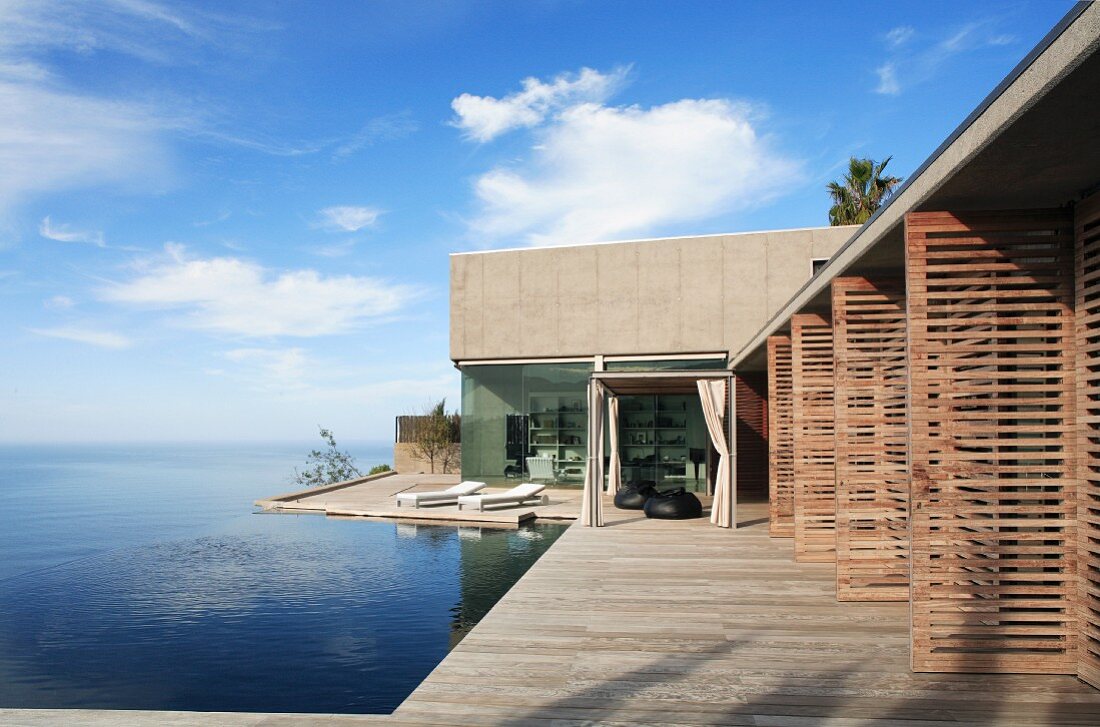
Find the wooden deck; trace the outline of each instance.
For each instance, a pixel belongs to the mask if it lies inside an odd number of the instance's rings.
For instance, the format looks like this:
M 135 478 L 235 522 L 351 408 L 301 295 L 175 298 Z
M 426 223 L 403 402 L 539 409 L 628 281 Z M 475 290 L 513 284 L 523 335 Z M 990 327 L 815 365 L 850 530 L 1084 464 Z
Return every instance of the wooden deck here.
M 516 527 L 521 523 L 537 519 L 575 520 L 580 514 L 581 488 L 562 488 L 548 487 L 545 493 L 551 501 L 546 505 L 495 508 L 481 512 L 469 509 L 459 510 L 456 505 L 409 507 L 397 507 L 395 497 L 399 493 L 445 489 L 460 482 L 457 475 L 415 475 L 394 474 L 341 487 L 301 491 L 257 500 L 256 505 L 273 512 L 314 512 L 331 516 L 398 520 L 422 523 L 476 523 L 488 526 Z M 504 492 L 508 487 L 493 487 L 483 490 L 481 494 Z
M 898 603 L 838 603 L 835 597 L 835 565 L 794 562 L 791 540 L 769 539 L 766 503 L 740 507 L 741 530 L 725 532 L 703 521 L 659 522 L 607 508 L 609 526 L 598 530 L 573 525 L 394 713 L 395 722 L 449 724 L 706 724 L 795 726 L 810 725 L 1007 725 L 1100 724 L 1100 693 L 1070 676 L 947 674 L 914 674 L 909 671 L 908 604 Z

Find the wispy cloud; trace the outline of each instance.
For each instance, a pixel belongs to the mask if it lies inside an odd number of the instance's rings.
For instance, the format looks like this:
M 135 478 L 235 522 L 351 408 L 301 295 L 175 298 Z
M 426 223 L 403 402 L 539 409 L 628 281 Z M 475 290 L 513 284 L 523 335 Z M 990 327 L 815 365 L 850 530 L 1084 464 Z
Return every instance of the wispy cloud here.
M 124 349 L 132 346 L 132 341 L 122 334 L 106 331 L 73 327 L 60 327 L 43 329 L 28 329 L 33 333 L 40 336 L 65 340 L 111 349 Z
M 956 56 L 981 49 L 1012 44 L 1016 41 L 1015 37 L 997 31 L 998 18 L 986 18 L 955 29 L 937 39 L 930 39 L 928 33 L 918 33 L 915 28 L 908 26 L 894 27 L 880 38 L 887 51 L 887 58 L 873 69 L 878 81 L 874 89 L 875 93 L 895 96 L 901 94 L 905 89 L 931 80 Z
M 162 133 L 180 126 L 179 120 L 142 101 L 93 95 L 71 86 L 50 62 L 54 51 L 63 50 L 90 57 L 103 50 L 122 54 L 142 62 L 165 64 L 182 49 L 209 41 L 217 24 L 212 16 L 172 9 L 151 0 L 115 0 L 111 2 L 64 0 L 46 3 L 23 0 L 8 0 L 0 5 L 0 215 L 38 194 L 79 187 L 126 185 L 143 188 L 163 189 L 171 167 L 171 155 Z
M 251 389 L 263 392 L 278 392 L 280 396 L 308 402 L 335 402 L 361 404 L 365 406 L 391 408 L 399 411 L 411 400 L 437 400 L 445 396 L 454 397 L 457 381 L 454 370 L 436 362 L 408 361 L 380 366 L 353 365 L 324 357 L 303 347 L 245 347 L 232 349 L 221 354 L 217 365 L 205 367 L 206 375 L 232 378 Z
M 56 0 L 52 2 L 5 0 L 0 3 L 0 216 L 39 194 L 75 188 L 112 187 L 143 191 L 164 189 L 172 183 L 172 136 L 181 133 L 200 136 L 212 125 L 199 114 L 154 100 L 159 93 L 130 87 L 123 93 L 89 93 L 83 84 L 73 83 L 65 67 L 55 63 L 58 50 L 84 57 L 90 65 L 101 52 L 122 55 L 137 63 L 157 66 L 208 63 L 231 52 L 243 52 L 247 37 L 270 29 L 254 20 L 217 14 L 188 6 L 172 6 L 151 0 Z
M 910 26 L 899 26 L 892 29 L 885 34 L 886 45 L 890 48 L 898 48 L 904 45 L 911 40 L 915 33 L 915 29 Z
M 876 69 L 879 79 L 879 83 L 875 90 L 876 93 L 888 95 L 898 95 L 900 92 L 900 86 L 897 79 L 895 67 L 893 63 L 886 63 Z
M 332 231 L 345 232 L 356 232 L 375 225 L 383 212 L 378 208 L 366 206 L 331 206 L 320 210 L 318 214 L 319 218 L 318 226 Z
M 249 380 L 260 384 L 260 388 L 284 391 L 304 388 L 308 385 L 306 380 L 309 361 L 305 350 L 300 347 L 281 349 L 257 348 L 240 348 L 227 351 L 224 355 L 227 360 L 240 365 L 247 370 Z
M 583 68 L 576 74 L 562 73 L 547 83 L 532 77 L 522 80 L 522 90 L 499 98 L 464 93 L 453 100 L 451 105 L 456 115 L 451 123 L 464 131 L 467 138 L 480 142 L 487 142 L 513 129 L 534 127 L 545 120 L 547 116 L 560 109 L 580 103 L 603 103 L 623 85 L 630 71 L 629 67 L 619 67 L 606 74 L 589 68 Z
M 775 150 L 767 137 L 759 134 L 760 114 L 750 105 L 722 99 L 688 99 L 652 107 L 613 107 L 583 102 L 561 110 L 537 129 L 528 160 L 496 167 L 479 177 L 474 186 L 480 209 L 470 222 L 470 232 L 482 246 L 515 236 L 533 245 L 596 240 L 647 232 L 665 224 L 702 219 L 768 202 L 800 177 L 800 163 Z
M 334 157 L 347 157 L 379 142 L 391 141 L 403 138 L 417 131 L 418 125 L 409 113 L 397 113 L 370 119 L 364 124 L 360 130 L 346 139 L 337 143 L 333 153 Z
M 231 217 L 232 213 L 228 210 L 222 212 L 215 217 L 210 219 L 197 221 L 192 223 L 194 227 L 201 228 L 207 227 L 227 220 Z
M 70 309 L 74 307 L 75 303 L 72 298 L 62 295 L 56 295 L 44 301 L 43 304 L 47 309 L 64 310 Z
M 352 253 L 355 247 L 355 240 L 350 239 L 334 244 L 317 246 L 309 248 L 309 252 L 322 257 L 331 258 L 335 258 L 344 257 Z
M 418 288 L 363 276 L 325 276 L 313 270 L 271 271 L 254 262 L 231 257 L 197 258 L 189 256 L 181 245 L 168 244 L 164 259 L 140 265 L 131 279 L 103 287 L 97 293 L 102 300 L 147 309 L 176 310 L 184 313 L 178 323 L 191 328 L 246 338 L 287 336 L 310 337 L 347 333 L 396 314 L 421 294 Z
M 45 216 L 39 226 L 39 234 L 43 237 L 51 240 L 68 243 L 77 243 L 90 244 L 102 248 L 107 247 L 104 238 L 102 231 L 80 230 L 76 229 L 69 225 L 53 223 L 49 216 Z
M 162 188 L 170 168 L 170 153 L 158 135 L 170 125 L 150 109 L 138 103 L 105 100 L 40 85 L 9 81 L 0 76 L 0 180 L 0 215 L 31 197 L 42 193 L 80 187 L 142 184 L 147 187 Z

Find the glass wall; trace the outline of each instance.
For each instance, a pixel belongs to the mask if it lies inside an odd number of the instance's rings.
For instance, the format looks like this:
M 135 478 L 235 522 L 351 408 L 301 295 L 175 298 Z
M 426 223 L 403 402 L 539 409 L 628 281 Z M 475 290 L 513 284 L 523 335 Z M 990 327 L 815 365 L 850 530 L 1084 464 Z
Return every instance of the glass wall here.
M 693 370 L 717 371 L 725 369 L 727 362 L 725 358 L 715 359 L 660 360 L 642 361 L 607 361 L 604 368 L 609 371 L 655 371 L 674 370 L 678 371 Z
M 583 485 L 587 440 L 587 383 L 594 366 L 590 363 L 466 366 L 462 370 L 462 478 L 495 483 L 529 476 L 533 479 L 556 481 L 560 484 Z
M 583 486 L 587 444 L 587 382 L 594 365 L 590 363 L 483 365 L 465 366 L 462 371 L 462 478 L 497 484 L 514 484 L 523 477 L 568 486 Z M 703 493 L 707 490 L 708 462 L 713 461 L 705 422 L 698 396 L 650 396 L 622 397 L 620 401 L 620 453 L 623 481 L 652 480 L 662 487 L 681 486 Z M 717 370 L 725 367 L 725 359 L 607 362 L 608 371 Z

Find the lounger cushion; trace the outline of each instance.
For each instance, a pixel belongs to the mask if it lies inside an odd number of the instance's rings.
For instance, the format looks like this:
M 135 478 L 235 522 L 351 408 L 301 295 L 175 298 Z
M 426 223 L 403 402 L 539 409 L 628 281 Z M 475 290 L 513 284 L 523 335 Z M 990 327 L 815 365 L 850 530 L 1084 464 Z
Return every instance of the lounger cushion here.
M 472 494 L 485 487 L 486 483 L 474 481 L 465 481 L 442 491 L 414 492 L 399 493 L 396 497 L 399 501 L 422 502 L 429 502 L 445 500 L 455 500 L 460 496 Z

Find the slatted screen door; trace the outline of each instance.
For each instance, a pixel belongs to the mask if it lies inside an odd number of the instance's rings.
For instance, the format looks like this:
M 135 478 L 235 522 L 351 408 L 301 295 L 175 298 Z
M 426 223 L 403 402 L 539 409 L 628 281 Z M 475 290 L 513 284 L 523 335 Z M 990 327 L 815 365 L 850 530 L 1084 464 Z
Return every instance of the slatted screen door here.
M 817 314 L 796 314 L 791 318 L 792 336 L 792 351 L 794 474 L 794 520 L 795 560 L 802 562 L 835 562 L 836 544 L 835 442 L 834 437 L 834 371 L 832 323 L 829 318 Z
M 769 471 L 769 534 L 773 537 L 794 537 L 794 492 L 793 411 L 791 358 L 791 338 L 786 335 L 772 335 L 767 340 L 768 367 Z
M 1080 478 L 1078 513 L 1080 532 L 1079 566 L 1081 581 L 1079 609 L 1081 638 L 1078 676 L 1091 685 L 1100 688 L 1100 193 L 1082 201 L 1075 210 L 1076 254 L 1076 291 L 1078 391 Z
M 907 214 L 906 231 L 912 447 L 912 663 L 915 671 L 1074 673 L 1077 667 L 1075 609 L 1077 581 L 1073 281 L 1072 215 L 1056 211 L 959 213 L 927 212 Z
M 904 280 L 895 278 L 872 280 L 862 277 L 843 277 L 833 280 L 832 291 L 835 346 L 837 550 L 837 598 L 842 601 L 907 601 L 909 597 L 909 496 L 907 403 L 906 312 Z

